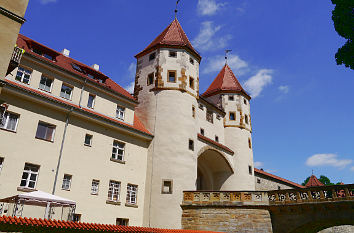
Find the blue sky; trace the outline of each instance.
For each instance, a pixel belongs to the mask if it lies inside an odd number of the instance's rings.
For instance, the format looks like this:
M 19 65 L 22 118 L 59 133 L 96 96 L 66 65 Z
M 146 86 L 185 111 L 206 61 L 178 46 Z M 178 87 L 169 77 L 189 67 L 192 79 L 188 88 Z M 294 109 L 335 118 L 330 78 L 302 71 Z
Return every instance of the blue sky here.
M 254 156 L 257 166 L 282 177 L 301 183 L 314 170 L 315 175 L 325 174 L 334 182 L 354 183 L 354 71 L 342 66 L 337 66 L 334 59 L 334 54 L 345 41 L 334 30 L 331 14 L 333 7 L 330 0 L 269 0 L 265 1 L 253 0 L 181 0 L 179 8 L 178 18 L 190 40 L 203 57 L 200 70 L 200 83 L 201 93 L 205 91 L 224 64 L 223 58 L 225 49 L 232 49 L 229 59 L 229 63 L 239 80 L 253 97 L 251 102 Z M 148 45 L 174 18 L 175 0 L 99 0 L 30 0 L 26 15 L 27 21 L 21 29 L 21 33 L 56 50 L 69 49 L 72 57 L 88 65 L 98 63 L 102 71 L 124 87 L 130 87 L 134 77 L 135 61 L 134 56 Z

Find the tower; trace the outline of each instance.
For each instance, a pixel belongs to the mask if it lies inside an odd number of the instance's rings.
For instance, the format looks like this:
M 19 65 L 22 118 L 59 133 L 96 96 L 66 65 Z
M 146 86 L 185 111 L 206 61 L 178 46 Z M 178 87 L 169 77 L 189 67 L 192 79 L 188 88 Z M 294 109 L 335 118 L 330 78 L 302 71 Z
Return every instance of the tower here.
M 201 58 L 190 42 L 176 17 L 169 26 L 149 45 L 143 51 L 136 55 L 137 64 L 134 94 L 139 102 L 136 112 L 144 124 L 154 136 L 153 142 L 150 144 L 149 151 L 144 211 L 144 222 L 146 226 L 158 227 L 181 228 L 180 220 L 182 212 L 180 207 L 184 190 L 194 190 L 197 173 L 197 160 L 194 151 L 190 149 L 190 142 L 197 140 L 197 129 L 196 118 L 192 116 L 192 106 L 197 106 L 197 100 L 199 96 L 199 65 Z
M 235 152 L 235 156 L 233 158 L 234 169 L 235 171 L 233 175 L 228 178 L 224 185 L 223 189 L 232 190 L 255 190 L 253 161 L 252 140 L 251 135 L 252 131 L 250 109 L 250 100 L 251 98 L 241 86 L 228 64 L 226 63 L 220 72 L 207 90 L 202 96 L 218 106 L 222 107 L 225 112 L 224 123 L 224 132 L 225 144 Z

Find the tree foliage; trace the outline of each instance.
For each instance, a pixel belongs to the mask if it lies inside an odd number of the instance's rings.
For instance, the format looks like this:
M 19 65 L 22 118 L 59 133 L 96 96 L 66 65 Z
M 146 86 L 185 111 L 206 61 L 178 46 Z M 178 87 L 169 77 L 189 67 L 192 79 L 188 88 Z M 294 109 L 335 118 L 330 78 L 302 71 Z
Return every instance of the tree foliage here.
M 332 21 L 333 19 L 335 29 L 339 35 L 343 37 L 347 40 L 345 44 L 340 48 L 338 50 L 335 56 L 336 61 L 338 65 L 344 64 L 347 67 L 354 69 L 354 10 L 354 0 L 332 0 L 332 3 L 336 6 L 332 12 Z
M 323 184 L 326 185 L 334 185 L 334 183 L 331 182 L 329 178 L 323 175 L 322 174 L 318 180 Z M 306 178 L 302 184 L 304 186 L 306 185 L 310 178 L 310 176 Z M 339 182 L 335 184 L 340 184 L 342 182 Z

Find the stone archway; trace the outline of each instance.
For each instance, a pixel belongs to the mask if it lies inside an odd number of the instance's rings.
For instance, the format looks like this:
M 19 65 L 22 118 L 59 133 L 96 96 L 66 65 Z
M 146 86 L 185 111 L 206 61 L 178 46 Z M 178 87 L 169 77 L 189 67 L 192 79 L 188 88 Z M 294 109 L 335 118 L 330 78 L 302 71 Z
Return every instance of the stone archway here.
M 220 152 L 210 147 L 204 147 L 198 154 L 197 178 L 196 185 L 196 190 L 210 190 L 217 191 L 222 189 L 223 185 L 228 178 L 235 172 L 226 157 Z

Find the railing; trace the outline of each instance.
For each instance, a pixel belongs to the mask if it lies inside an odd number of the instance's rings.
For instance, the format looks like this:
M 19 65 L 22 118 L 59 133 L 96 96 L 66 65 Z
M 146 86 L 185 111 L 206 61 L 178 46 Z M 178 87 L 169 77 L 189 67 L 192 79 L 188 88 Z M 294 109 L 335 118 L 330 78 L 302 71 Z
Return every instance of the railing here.
M 269 200 L 269 205 L 279 205 L 300 203 L 313 202 L 330 202 L 337 201 L 354 200 L 354 184 L 347 185 L 322 186 L 300 189 L 294 189 L 282 190 L 270 191 L 268 192 Z
M 13 53 L 12 54 L 11 61 L 16 63 L 19 64 L 22 57 L 22 55 L 24 52 L 24 50 L 16 46 L 14 49 Z
M 354 201 L 354 184 L 347 185 L 343 185 L 323 186 L 299 189 L 292 189 L 269 191 L 191 191 L 183 191 L 183 201 L 182 205 L 222 205 L 227 206 L 234 205 L 232 206 L 253 205 L 280 205 L 293 204 L 308 203 L 323 202 L 346 201 Z
M 268 205 L 268 196 L 267 192 L 259 191 L 247 191 L 243 192 L 225 191 L 185 191 L 183 198 L 183 205 Z

